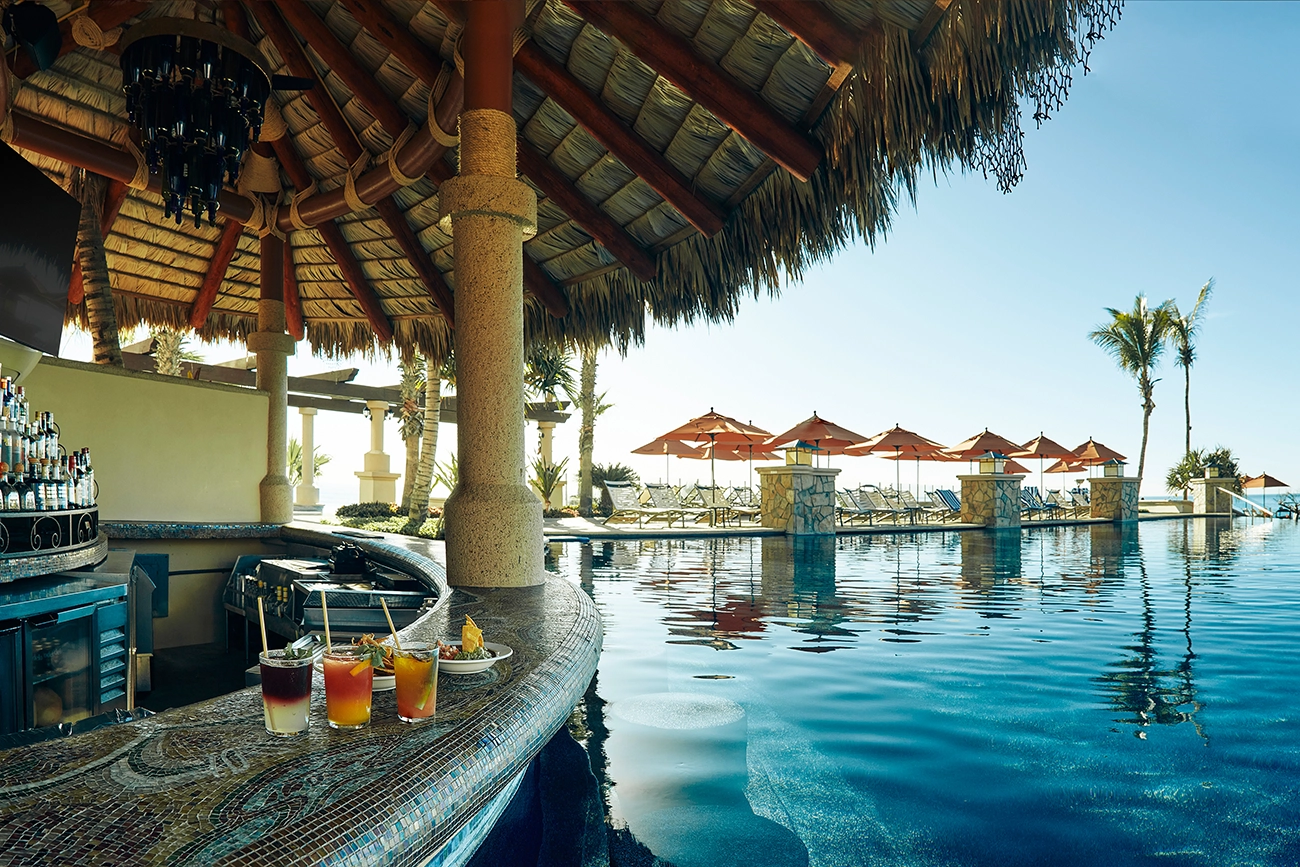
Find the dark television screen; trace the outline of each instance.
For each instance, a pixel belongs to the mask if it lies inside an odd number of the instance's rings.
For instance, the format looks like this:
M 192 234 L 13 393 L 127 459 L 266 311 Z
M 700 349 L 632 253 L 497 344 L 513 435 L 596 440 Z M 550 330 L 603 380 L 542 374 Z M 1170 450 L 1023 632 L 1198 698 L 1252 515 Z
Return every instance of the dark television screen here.
M 58 355 L 73 264 L 80 207 L 76 200 L 6 144 L 0 142 L 0 335 L 48 354 Z

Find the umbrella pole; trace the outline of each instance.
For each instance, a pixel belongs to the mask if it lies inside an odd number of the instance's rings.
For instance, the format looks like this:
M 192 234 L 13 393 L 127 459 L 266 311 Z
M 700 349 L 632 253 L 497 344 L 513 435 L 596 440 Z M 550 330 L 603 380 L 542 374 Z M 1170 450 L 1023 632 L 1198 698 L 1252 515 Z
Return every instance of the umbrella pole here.
M 715 455 L 714 454 L 716 446 L 713 435 L 710 439 L 711 446 L 710 451 L 711 479 L 711 487 L 716 497 Z M 715 512 L 713 508 L 710 508 L 710 516 L 709 523 L 711 528 L 716 525 L 715 518 Z

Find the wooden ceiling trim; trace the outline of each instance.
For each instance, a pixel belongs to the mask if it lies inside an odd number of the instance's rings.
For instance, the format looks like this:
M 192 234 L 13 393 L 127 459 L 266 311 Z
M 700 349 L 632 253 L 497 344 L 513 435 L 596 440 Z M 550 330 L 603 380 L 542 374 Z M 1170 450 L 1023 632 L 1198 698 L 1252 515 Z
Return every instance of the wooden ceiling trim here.
M 836 17 L 824 5 L 798 0 L 755 0 L 756 7 L 833 67 L 853 64 L 862 39 L 852 27 Z
M 530 291 L 550 314 L 557 318 L 566 318 L 571 311 L 566 293 L 525 253 L 522 254 L 524 287 Z
M 419 79 L 432 88 L 445 68 L 441 59 L 409 32 L 406 26 L 394 20 L 383 4 L 374 0 L 341 0 L 341 5 L 352 15 L 355 20 L 382 44 Z
M 130 188 L 123 182 L 110 178 L 106 186 L 104 202 L 102 208 L 100 225 L 102 238 L 107 237 L 121 210 Z M 75 306 L 83 302 L 84 296 L 84 286 L 80 263 L 74 261 L 67 302 Z
M 739 84 L 722 70 L 698 54 L 687 40 L 667 30 L 631 3 L 563 0 L 590 23 L 621 42 L 653 69 L 675 84 L 694 100 L 802 181 L 809 180 L 823 156 L 822 147 L 794 128 L 758 95 Z
M 120 26 L 149 7 L 150 3 L 131 0 L 94 0 L 87 5 L 86 16 L 96 23 L 104 31 Z M 59 26 L 62 41 L 58 56 L 61 57 L 80 47 L 73 38 L 71 29 L 74 16 L 63 20 Z M 35 64 L 24 51 L 19 51 L 13 63 L 13 73 L 17 78 L 22 79 L 37 71 Z
M 230 261 L 234 254 L 244 225 L 234 220 L 227 220 L 223 226 L 221 235 L 217 243 L 202 285 L 194 300 L 189 313 L 189 324 L 195 331 L 202 327 L 215 301 L 218 290 L 225 278 Z
M 658 272 L 655 259 L 636 243 L 625 230 L 587 198 L 557 169 L 525 140 L 521 138 L 518 144 L 518 159 L 520 170 L 540 186 L 547 196 L 552 199 L 586 232 L 600 243 L 636 276 L 645 281 L 653 280 Z
M 916 29 L 911 33 L 911 43 L 914 50 L 919 50 L 924 45 L 940 22 L 953 0 L 935 0 L 926 12 Z
M 603 146 L 675 208 L 700 232 L 710 237 L 721 230 L 725 217 L 717 205 L 696 195 L 687 179 L 646 142 L 612 115 L 563 67 L 548 57 L 535 45 L 527 42 L 515 57 L 516 67 L 580 124 Z

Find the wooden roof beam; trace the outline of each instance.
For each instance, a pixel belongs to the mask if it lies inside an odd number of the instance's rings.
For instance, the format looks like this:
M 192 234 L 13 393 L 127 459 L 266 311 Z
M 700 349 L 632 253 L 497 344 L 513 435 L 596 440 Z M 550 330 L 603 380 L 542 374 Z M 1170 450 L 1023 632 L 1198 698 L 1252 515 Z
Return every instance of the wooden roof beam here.
M 288 333 L 297 341 L 303 340 L 305 336 L 305 327 L 301 305 L 301 297 L 296 277 L 296 271 L 292 256 L 292 246 L 286 238 L 284 254 L 285 271 L 284 282 L 284 298 L 286 325 Z
M 653 280 L 658 272 L 655 258 L 642 248 L 626 231 L 575 187 L 559 170 L 550 164 L 546 157 L 521 138 L 517 149 L 519 168 L 540 186 L 547 197 L 555 200 L 574 221 L 607 249 L 635 275 L 645 281 Z
M 277 6 L 291 25 L 304 35 L 308 43 L 355 94 L 394 139 L 403 132 L 410 122 L 407 117 L 315 13 L 300 0 L 282 0 Z M 454 316 L 454 304 L 449 286 L 407 222 L 405 216 L 390 195 L 377 201 L 375 207 L 443 316 L 452 325 Z M 324 120 L 327 114 L 331 117 L 330 132 L 350 163 L 363 152 L 351 130 L 327 94 L 321 94 L 321 102 L 329 103 L 317 111 Z M 339 139 L 350 142 L 354 147 L 345 147 Z
M 530 41 L 524 45 L 515 56 L 516 67 L 578 122 L 598 141 L 678 211 L 705 236 L 714 236 L 724 225 L 724 215 L 717 205 L 696 195 L 689 180 L 639 136 L 615 118 L 564 67 L 552 60 Z
M 107 183 L 100 221 L 101 237 L 107 237 L 122 207 L 129 192 L 129 187 L 121 181 L 109 178 Z M 67 301 L 75 306 L 84 300 L 84 286 L 80 263 L 74 262 Z
M 809 180 L 823 156 L 822 147 L 795 129 L 764 100 L 695 52 L 689 41 L 665 29 L 631 3 L 587 0 L 563 0 L 590 23 L 620 41 L 652 68 L 678 86 L 692 98 L 802 181 Z
M 190 308 L 189 321 L 191 328 L 198 330 L 203 326 L 214 303 L 220 287 L 224 280 L 244 227 L 242 223 L 235 220 L 226 220 L 209 264 L 209 269 L 199 290 Z
M 861 40 L 849 26 L 829 12 L 826 6 L 799 0 L 755 0 L 758 9 L 769 17 L 832 66 L 852 64 L 860 48 Z
M 88 4 L 86 15 L 105 31 L 123 24 L 129 19 L 145 10 L 150 4 L 146 2 L 134 2 L 134 0 L 95 0 Z M 80 47 L 73 38 L 71 31 L 73 17 L 68 17 L 61 22 L 59 26 L 62 41 L 58 58 Z M 19 50 L 13 64 L 13 73 L 17 78 L 22 79 L 37 71 L 35 64 L 25 51 Z
M 914 50 L 919 50 L 924 45 L 940 22 L 953 0 L 934 0 L 915 30 L 911 33 L 911 43 Z
M 534 296 L 553 317 L 566 318 L 571 311 L 566 293 L 523 251 L 522 255 L 524 288 Z

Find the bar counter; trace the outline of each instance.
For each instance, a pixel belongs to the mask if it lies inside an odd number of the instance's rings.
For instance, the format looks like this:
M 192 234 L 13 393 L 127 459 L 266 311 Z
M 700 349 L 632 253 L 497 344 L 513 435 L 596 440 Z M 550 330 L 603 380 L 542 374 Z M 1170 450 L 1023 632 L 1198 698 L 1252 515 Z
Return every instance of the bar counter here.
M 592 601 L 577 585 L 555 576 L 536 588 L 448 589 L 441 564 L 441 543 L 405 537 L 362 538 L 295 523 L 279 529 L 279 536 L 297 550 L 328 548 L 343 541 L 356 543 L 377 563 L 418 576 L 440 595 L 437 605 L 399 635 L 410 640 L 456 639 L 467 612 L 483 628 L 485 639 L 511 646 L 515 654 L 480 675 L 439 675 L 436 720 L 415 727 L 398 722 L 393 692 L 375 692 L 371 726 L 356 732 L 335 732 L 326 723 L 322 677 L 315 676 L 309 734 L 289 740 L 265 733 L 260 688 L 255 687 L 137 721 L 0 753 L 0 865 L 50 864 L 336 865 L 463 864 L 500 814 L 530 762 L 569 716 L 593 676 L 601 645 L 601 622 Z

